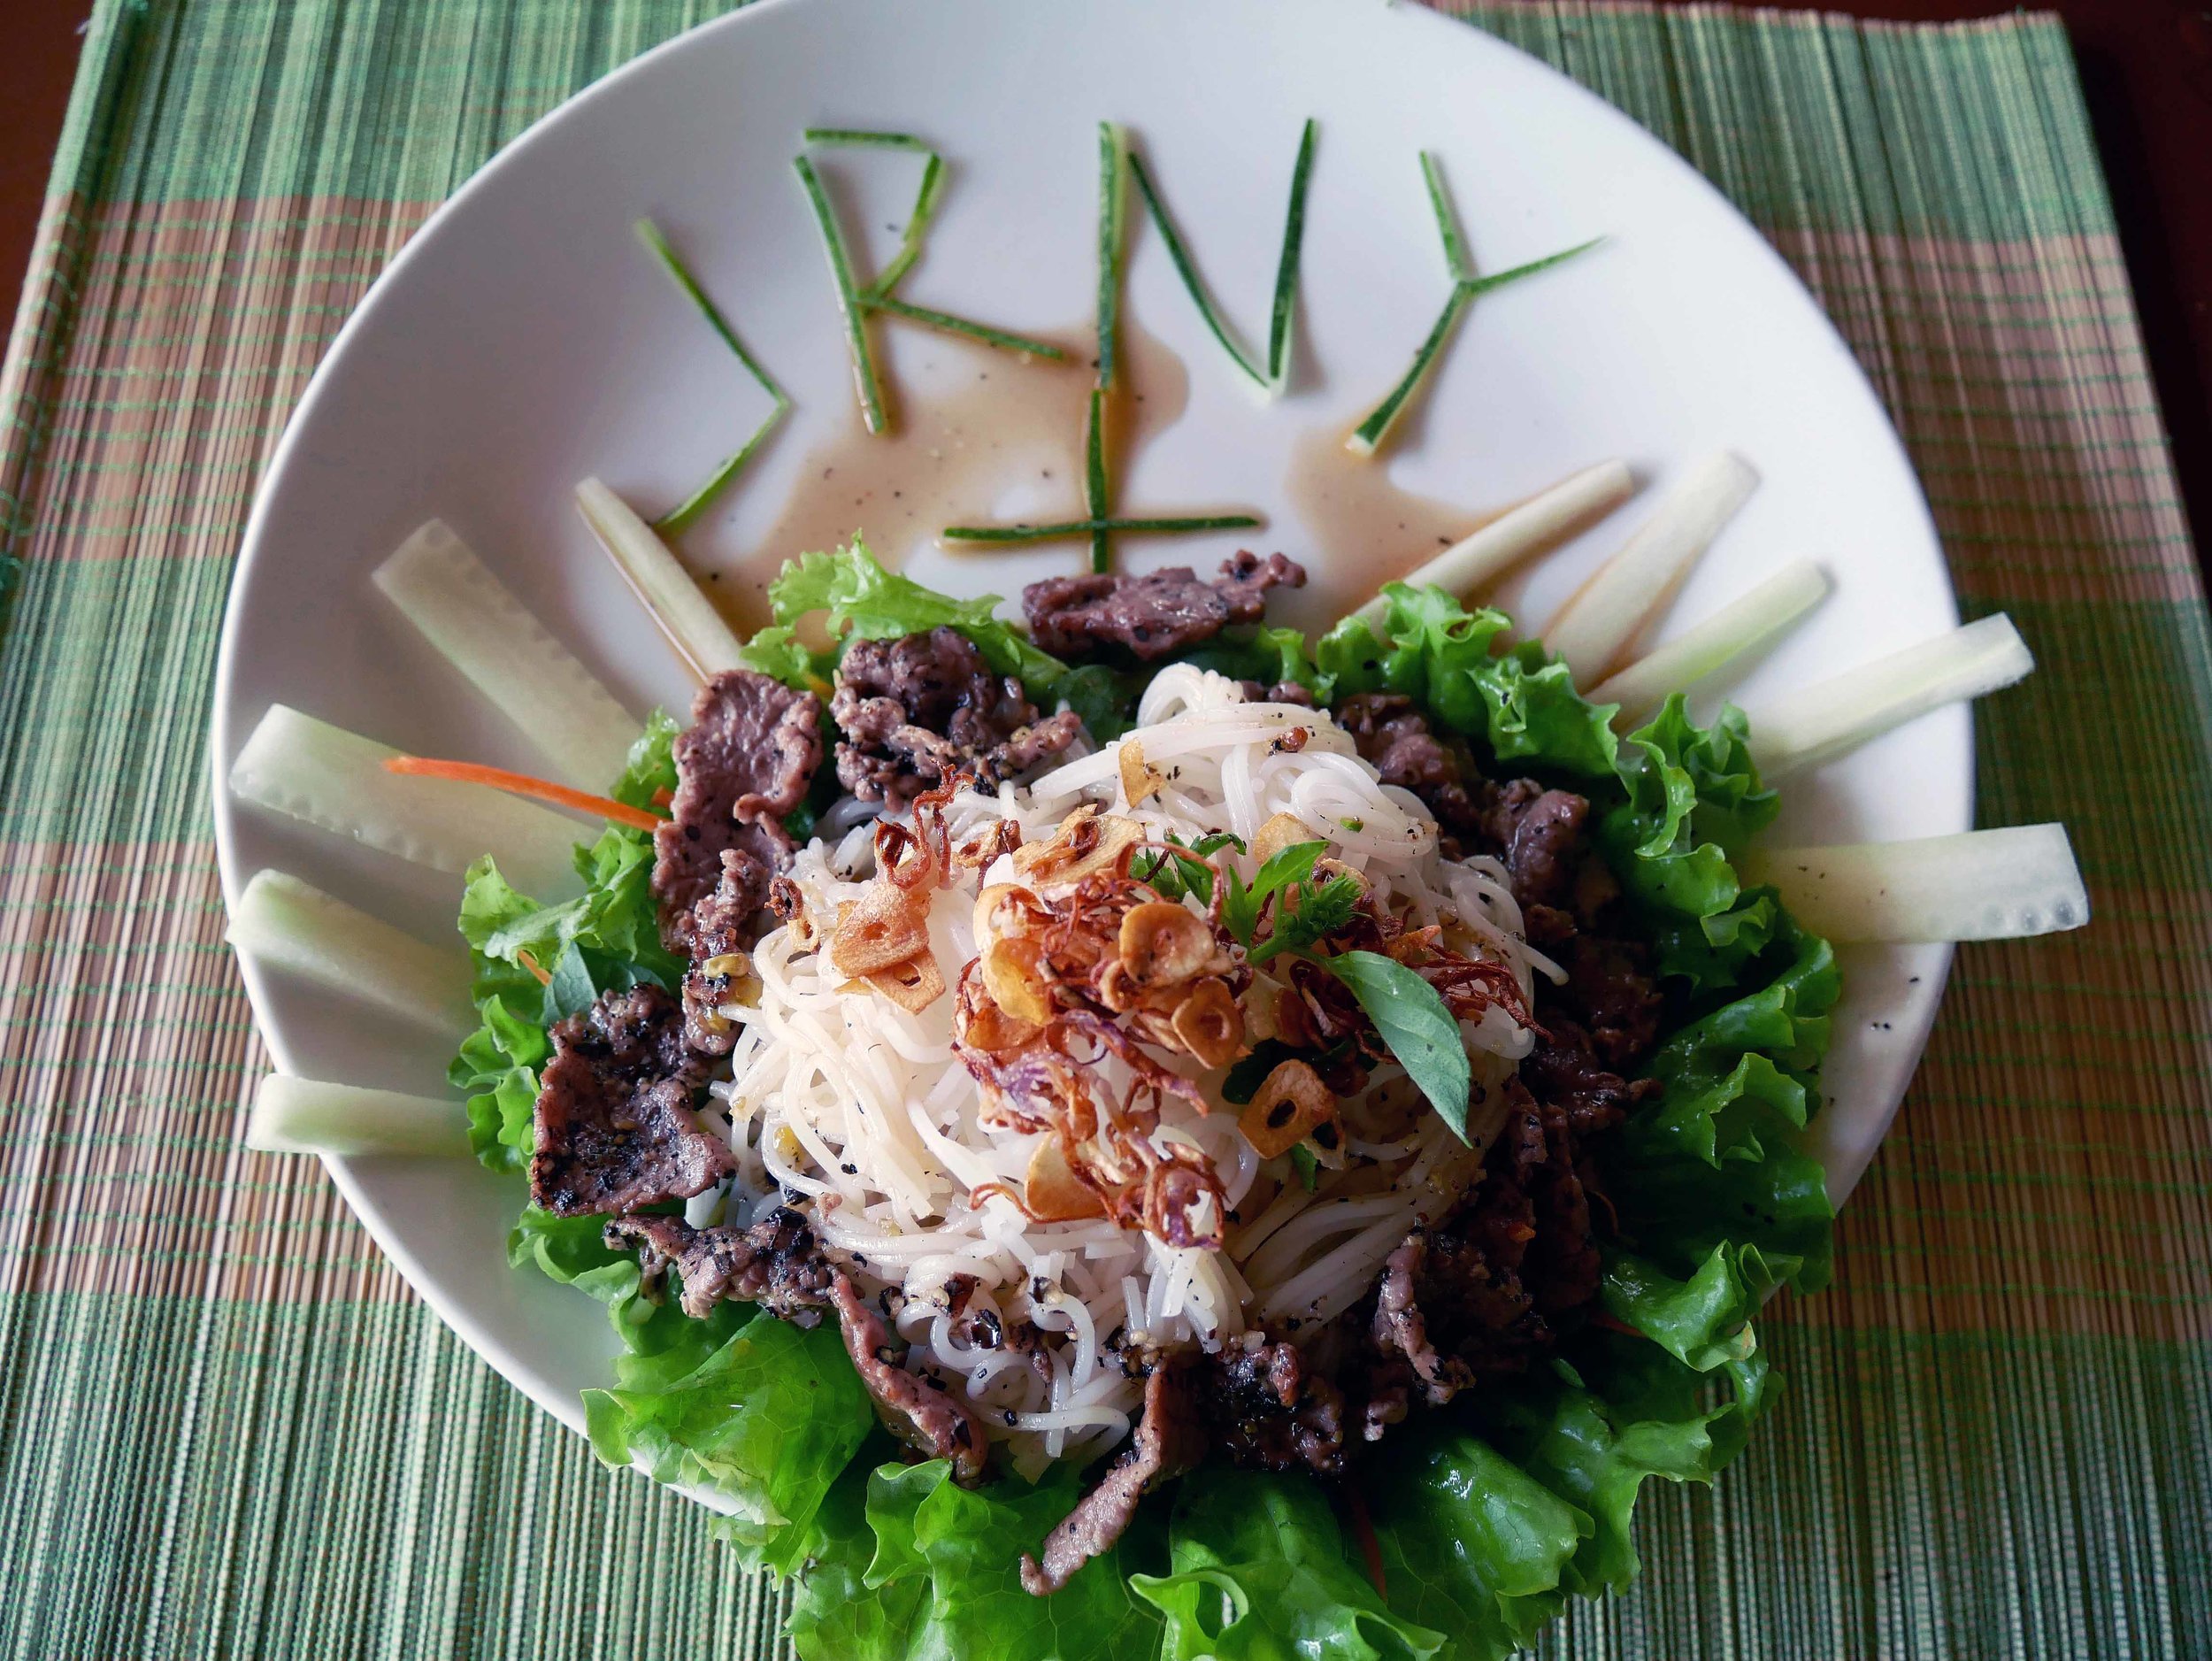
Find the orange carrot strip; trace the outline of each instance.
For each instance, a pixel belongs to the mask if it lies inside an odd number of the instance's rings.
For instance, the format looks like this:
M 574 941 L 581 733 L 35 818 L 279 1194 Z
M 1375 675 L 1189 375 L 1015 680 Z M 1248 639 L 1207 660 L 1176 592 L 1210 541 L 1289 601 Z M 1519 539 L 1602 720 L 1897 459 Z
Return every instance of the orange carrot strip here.
M 541 986 L 550 984 L 551 975 L 541 966 L 532 953 L 524 949 L 518 950 L 517 955 L 521 965 L 537 980 Z
M 384 761 L 385 769 L 393 773 L 444 779 L 452 781 L 486 786 L 603 818 L 610 822 L 651 832 L 664 820 L 645 810 L 518 773 L 479 764 L 397 755 Z

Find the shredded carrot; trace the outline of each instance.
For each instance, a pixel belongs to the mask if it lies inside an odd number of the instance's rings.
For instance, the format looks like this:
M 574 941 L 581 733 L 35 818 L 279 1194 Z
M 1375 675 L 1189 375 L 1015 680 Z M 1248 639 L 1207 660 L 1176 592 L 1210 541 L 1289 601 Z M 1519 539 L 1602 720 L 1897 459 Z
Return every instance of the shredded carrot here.
M 551 975 L 541 966 L 532 953 L 526 949 L 518 949 L 517 955 L 521 965 L 537 980 L 541 986 L 549 985 Z
M 651 797 L 651 803 L 657 807 L 666 809 L 672 805 L 673 792 L 665 787 L 656 788 Z
M 1592 1311 L 1589 1318 L 1593 1324 L 1605 1329 L 1632 1337 L 1643 1337 L 1641 1331 L 1602 1309 L 1596 1309 Z
M 1358 1542 L 1368 1574 L 1379 1596 L 1387 1599 L 1386 1576 L 1379 1542 L 1363 1497 L 1356 1487 L 1348 1486 L 1342 1489 L 1354 1533 Z
M 643 809 L 511 771 L 472 763 L 396 755 L 385 760 L 386 770 L 397 774 L 444 779 L 452 781 L 486 786 L 603 818 L 611 822 L 650 832 L 664 820 Z

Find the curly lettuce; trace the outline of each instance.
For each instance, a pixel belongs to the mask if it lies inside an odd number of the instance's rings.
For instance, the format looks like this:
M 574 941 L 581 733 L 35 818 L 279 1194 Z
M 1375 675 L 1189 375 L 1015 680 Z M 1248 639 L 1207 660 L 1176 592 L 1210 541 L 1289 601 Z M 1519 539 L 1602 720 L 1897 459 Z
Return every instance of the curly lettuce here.
M 810 552 L 787 564 L 768 589 L 776 625 L 748 647 L 751 665 L 799 685 L 809 683 L 793 677 L 803 672 L 820 678 L 821 659 L 802 657 L 793 631 L 803 618 L 819 612 L 833 640 L 895 638 L 949 625 L 968 637 L 996 673 L 1018 677 L 1033 697 L 1050 694 L 1068 665 L 1033 645 L 1021 631 L 994 615 L 1001 596 L 991 595 L 956 600 L 883 567 L 859 536 L 833 553 Z

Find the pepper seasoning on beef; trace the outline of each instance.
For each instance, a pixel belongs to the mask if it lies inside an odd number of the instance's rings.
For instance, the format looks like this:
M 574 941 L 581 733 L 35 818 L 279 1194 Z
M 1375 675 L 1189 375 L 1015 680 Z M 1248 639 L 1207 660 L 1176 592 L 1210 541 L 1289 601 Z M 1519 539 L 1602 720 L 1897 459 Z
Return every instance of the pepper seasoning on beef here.
M 1082 730 L 1072 711 L 1044 718 L 1026 697 L 1018 679 L 995 675 L 972 641 L 949 626 L 895 639 L 863 640 L 849 646 L 840 664 L 831 711 L 843 737 L 835 749 L 839 782 L 862 801 L 887 803 L 895 811 L 956 773 L 968 773 L 987 788 L 1068 749 Z

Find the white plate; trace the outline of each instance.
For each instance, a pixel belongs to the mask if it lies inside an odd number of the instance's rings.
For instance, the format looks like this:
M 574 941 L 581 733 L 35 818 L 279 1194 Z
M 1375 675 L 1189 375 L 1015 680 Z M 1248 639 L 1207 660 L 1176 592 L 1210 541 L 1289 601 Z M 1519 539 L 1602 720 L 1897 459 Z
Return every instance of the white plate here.
M 673 502 L 757 417 L 757 395 L 631 237 L 634 219 L 656 215 L 797 401 L 787 428 L 687 550 L 746 594 L 738 554 L 757 549 L 791 493 L 849 488 L 856 464 L 825 481 L 813 452 L 850 433 L 852 393 L 818 244 L 789 165 L 808 124 L 898 128 L 927 137 L 955 165 L 943 213 L 907 297 L 1024 329 L 1083 326 L 1091 315 L 1096 120 L 1129 124 L 1233 317 L 1262 327 L 1290 159 L 1305 116 L 1321 121 L 1307 237 L 1300 374 L 1293 396 L 1260 408 L 1202 333 L 1156 235 L 1136 235 L 1128 306 L 1188 367 L 1188 413 L 1136 464 L 1124 507 L 1250 502 L 1271 518 L 1255 546 L 1311 551 L 1283 482 L 1299 434 L 1348 426 L 1397 375 L 1444 298 L 1443 268 L 1416 165 L 1421 148 L 1440 154 L 1477 259 L 1494 270 L 1603 232 L 1601 250 L 1476 304 L 1391 472 L 1403 487 L 1491 511 L 1594 460 L 1619 454 L 1659 483 L 1708 449 L 1738 448 L 1765 483 L 1690 583 L 1674 617 L 1692 620 L 1791 556 L 1824 558 L 1839 586 L 1818 616 L 1745 682 L 1746 695 L 1833 672 L 1956 620 L 1939 546 L 1905 455 L 1843 344 L 1778 257 L 1700 176 L 1623 116 L 1530 58 L 1420 7 L 1310 0 L 766 0 L 648 55 L 544 119 L 462 189 L 383 275 L 325 359 L 275 456 L 251 522 L 226 627 L 211 747 L 224 889 L 276 865 L 434 937 L 451 926 L 454 882 L 232 803 L 221 781 L 251 724 L 278 699 L 404 748 L 528 766 L 534 760 L 370 588 L 366 573 L 420 519 L 447 518 L 637 711 L 687 698 L 678 667 L 570 508 L 572 483 L 594 473 L 649 505 Z M 462 1338 L 548 1410 L 580 1429 L 578 1390 L 606 1380 L 612 1340 L 595 1305 L 503 1260 L 518 1188 L 469 1164 L 331 1160 L 333 1177 L 387 1253 Z M 1822 1127 L 1838 1192 L 1854 1183 L 1895 1110 L 1936 1008 L 1948 950 L 1852 953 Z M 1780 836 L 1820 841 L 1957 832 L 1970 825 L 1970 723 L 1956 709 L 1929 717 L 1790 788 Z M 439 1090 L 444 1057 L 357 1008 L 247 967 L 250 1001 L 278 1065 L 302 1076 Z M 1546 564 L 1528 585 L 1524 614 L 1539 621 L 1645 510 L 1640 501 Z M 962 564 L 932 550 L 917 565 L 933 581 L 1001 591 L 1076 559 L 1071 549 Z M 907 395 L 976 372 L 957 350 L 901 327 L 891 351 Z M 873 233 L 898 211 L 897 158 L 840 158 Z M 1338 583 L 1377 581 L 1422 555 L 1381 526 L 1370 544 L 1329 556 Z M 1132 565 L 1221 558 L 1228 544 L 1131 546 Z M 964 504 L 965 518 L 1022 504 L 1010 495 Z

